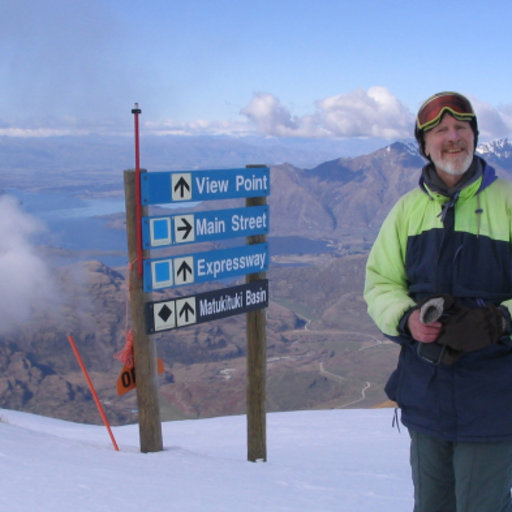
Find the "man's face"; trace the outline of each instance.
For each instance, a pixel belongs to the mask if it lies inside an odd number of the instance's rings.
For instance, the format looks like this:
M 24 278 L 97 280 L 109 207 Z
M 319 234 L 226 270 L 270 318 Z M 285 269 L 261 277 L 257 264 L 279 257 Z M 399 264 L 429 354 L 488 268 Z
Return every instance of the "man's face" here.
M 473 160 L 474 148 L 474 134 L 469 121 L 460 121 L 447 113 L 443 117 L 440 123 L 435 127 L 424 134 L 425 146 L 425 152 L 432 160 L 439 174 L 443 177 L 443 173 L 453 176 L 461 176 L 467 171 Z

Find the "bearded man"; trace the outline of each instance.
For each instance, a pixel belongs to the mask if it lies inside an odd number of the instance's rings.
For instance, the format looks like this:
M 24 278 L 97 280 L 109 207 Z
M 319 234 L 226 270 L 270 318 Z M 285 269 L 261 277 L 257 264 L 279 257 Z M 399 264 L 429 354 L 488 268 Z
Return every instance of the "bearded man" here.
M 418 111 L 415 130 L 420 152 L 429 161 L 422 170 L 419 186 L 402 197 L 387 216 L 368 258 L 364 293 L 370 315 L 382 332 L 401 346 L 398 364 L 386 386 L 387 395 L 400 407 L 402 423 L 408 428 L 411 440 L 410 458 L 414 488 L 415 512 L 512 512 L 512 352 L 510 312 L 512 308 L 512 184 L 497 177 L 494 169 L 475 153 L 478 135 L 477 118 L 469 100 L 457 92 L 441 92 L 426 100 Z

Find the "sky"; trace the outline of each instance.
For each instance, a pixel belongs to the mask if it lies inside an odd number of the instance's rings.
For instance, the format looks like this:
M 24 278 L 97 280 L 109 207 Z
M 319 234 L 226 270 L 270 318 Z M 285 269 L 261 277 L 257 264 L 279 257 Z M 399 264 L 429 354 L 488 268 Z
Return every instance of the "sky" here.
M 309 411 L 267 414 L 267 462 L 247 462 L 246 417 L 238 416 L 162 423 L 163 452 L 141 454 L 137 424 L 112 428 L 119 451 L 115 451 L 105 428 L 101 426 L 77 424 L 0 408 L 0 481 L 4 483 L 0 497 L 0 510 L 12 512 L 63 512 L 76 511 L 99 512 L 162 512 L 231 512 L 237 510 L 244 512 L 408 512 L 413 509 L 412 488 L 408 458 L 409 436 L 404 428 L 399 432 L 391 427 L 392 409 Z
M 133 126 L 131 111 L 136 101 L 142 110 L 141 133 L 327 138 L 382 137 L 391 139 L 410 137 L 416 111 L 427 97 L 441 90 L 456 90 L 470 97 L 478 116 L 482 140 L 502 137 L 512 133 L 512 74 L 508 62 L 512 47 L 509 35 L 512 3 L 507 0 L 468 3 L 463 0 L 433 0 L 427 4 L 405 0 L 259 0 L 3 0 L 0 21 L 0 135 L 35 136 L 94 133 L 105 134 L 129 133 Z

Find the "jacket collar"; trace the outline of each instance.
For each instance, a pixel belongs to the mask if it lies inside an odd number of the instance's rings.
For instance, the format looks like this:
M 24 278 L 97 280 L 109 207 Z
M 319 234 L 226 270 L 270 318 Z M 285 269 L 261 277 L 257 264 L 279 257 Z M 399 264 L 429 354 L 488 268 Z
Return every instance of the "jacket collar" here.
M 440 195 L 448 198 L 472 196 L 479 193 L 493 183 L 498 178 L 494 168 L 486 163 L 481 157 L 475 155 L 472 163 L 470 167 L 456 187 L 449 189 L 444 184 L 437 174 L 432 163 L 427 164 L 423 167 L 419 183 L 420 188 L 429 196 L 436 196 Z

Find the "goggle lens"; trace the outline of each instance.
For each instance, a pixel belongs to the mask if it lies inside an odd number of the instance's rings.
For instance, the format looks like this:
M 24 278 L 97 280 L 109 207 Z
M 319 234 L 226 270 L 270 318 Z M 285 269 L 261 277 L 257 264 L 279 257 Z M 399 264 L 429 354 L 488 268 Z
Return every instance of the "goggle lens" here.
M 450 112 L 455 118 L 461 121 L 470 121 L 475 118 L 475 114 L 469 101 L 464 97 L 456 93 L 442 93 L 432 97 L 423 104 L 418 113 L 417 120 L 417 127 L 421 130 L 429 130 L 438 125 L 442 117 L 446 112 Z

